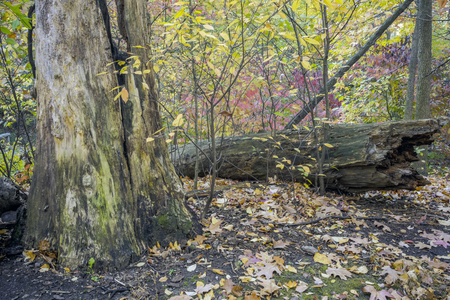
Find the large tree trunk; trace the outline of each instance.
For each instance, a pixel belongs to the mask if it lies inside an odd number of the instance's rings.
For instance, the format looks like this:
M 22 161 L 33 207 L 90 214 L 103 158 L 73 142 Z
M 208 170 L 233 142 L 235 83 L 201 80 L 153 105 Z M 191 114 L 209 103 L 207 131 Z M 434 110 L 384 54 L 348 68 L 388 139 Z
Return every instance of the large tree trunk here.
M 344 124 L 337 124 L 328 126 L 319 133 L 321 143 L 327 143 L 333 147 L 327 149 L 327 153 L 323 168 L 327 188 L 353 192 L 358 192 L 377 189 L 411 189 L 426 183 L 425 179 L 421 176 L 409 165 L 417 159 L 413 146 L 429 144 L 433 141 L 433 135 L 440 130 L 442 121 L 432 120 L 406 121 L 354 125 Z M 221 164 L 219 171 L 220 177 L 244 180 L 264 180 L 268 177 L 276 176 L 280 179 L 291 181 L 314 182 L 318 167 L 315 161 L 317 148 L 314 144 L 313 133 L 306 131 L 285 131 L 272 138 L 266 133 L 227 139 L 223 143 L 218 150 Z M 191 176 L 195 159 L 194 145 L 188 144 L 178 150 L 174 164 L 182 175 Z M 201 163 L 203 174 L 208 173 L 209 167 L 208 160 L 203 154 Z M 200 145 L 204 154 L 208 154 L 208 144 Z M 327 131 L 327 140 L 323 141 L 323 130 Z M 310 172 L 307 177 L 299 168 Z M 283 163 L 285 168 L 280 168 Z
M 107 268 L 122 268 L 139 255 L 148 243 L 184 236 L 191 230 L 190 215 L 183 204 L 183 192 L 169 159 L 165 142 L 145 143 L 145 138 L 160 128 L 153 74 L 145 77 L 134 75 L 127 79 L 131 97 L 121 110 L 121 100 L 113 100 L 116 93 L 111 91 L 118 85 L 111 65 L 108 74 L 98 76 L 112 60 L 112 51 L 101 9 L 106 0 L 64 0 L 58 1 L 42 0 L 36 2 L 36 55 L 38 107 L 38 155 L 28 205 L 28 216 L 25 240 L 29 247 L 37 248 L 40 240 L 48 239 L 52 247 L 57 248 L 60 264 L 70 267 L 85 266 L 90 258 Z M 125 0 L 125 13 L 130 35 L 134 33 L 148 36 L 145 0 Z M 145 47 L 148 41 L 135 38 L 132 45 L 141 44 Z M 142 79 L 147 83 L 149 92 L 142 90 Z M 149 58 L 145 56 L 140 59 L 144 62 Z M 148 55 L 147 51 L 137 55 Z

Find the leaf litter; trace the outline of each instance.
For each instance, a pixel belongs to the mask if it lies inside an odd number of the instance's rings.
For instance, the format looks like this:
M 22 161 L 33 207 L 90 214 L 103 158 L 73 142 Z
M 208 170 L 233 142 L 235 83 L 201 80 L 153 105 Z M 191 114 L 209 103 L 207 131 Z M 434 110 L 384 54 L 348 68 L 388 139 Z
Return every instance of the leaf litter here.
M 41 276 L 64 274 L 72 284 L 81 286 L 91 292 L 92 298 L 86 297 L 82 299 L 95 299 L 95 290 L 114 286 L 104 278 L 112 278 L 116 288 L 109 288 L 111 299 L 345 299 L 448 299 L 450 275 L 450 236 L 449 229 L 450 211 L 449 207 L 450 191 L 449 183 L 442 178 L 430 177 L 432 184 L 413 191 L 374 192 L 344 195 L 329 193 L 324 196 L 317 195 L 298 184 L 274 183 L 267 185 L 218 179 L 219 188 L 212 205 L 210 217 L 202 222 L 205 232 L 187 241 L 174 241 L 166 248 L 158 245 L 148 249 L 148 255 L 130 271 L 99 276 L 98 283 L 88 279 L 78 280 L 80 273 L 59 270 L 49 263 L 44 242 L 42 251 L 26 250 L 20 260 L 29 267 L 31 261 L 39 256 L 40 262 L 31 262 Z M 199 216 L 207 194 L 189 192 L 193 181 L 183 178 L 189 196 L 187 202 Z M 208 188 L 208 178 L 202 178 L 199 185 Z M 0 272 L 0 280 L 6 280 L 5 275 Z M 114 289 L 121 292 L 113 294 Z

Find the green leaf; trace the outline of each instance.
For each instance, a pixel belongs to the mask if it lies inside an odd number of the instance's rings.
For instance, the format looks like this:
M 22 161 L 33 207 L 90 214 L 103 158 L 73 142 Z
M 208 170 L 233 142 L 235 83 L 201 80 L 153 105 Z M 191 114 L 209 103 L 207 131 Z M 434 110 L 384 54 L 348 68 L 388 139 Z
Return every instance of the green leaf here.
M 0 31 L 8 35 L 12 33 L 11 32 L 7 27 L 0 27 Z
M 15 45 L 16 44 L 15 40 L 11 38 L 7 38 L 6 40 L 6 44 L 7 43 L 11 45 Z

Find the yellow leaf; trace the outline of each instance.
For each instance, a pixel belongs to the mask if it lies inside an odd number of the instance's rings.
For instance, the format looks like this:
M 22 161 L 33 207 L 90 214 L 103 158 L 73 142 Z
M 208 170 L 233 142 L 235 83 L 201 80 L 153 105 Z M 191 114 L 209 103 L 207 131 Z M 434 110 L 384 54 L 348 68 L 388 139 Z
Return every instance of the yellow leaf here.
M 308 61 L 302 60 L 301 63 L 303 67 L 307 70 L 311 70 L 311 66 Z
M 49 271 L 50 267 L 48 264 L 45 264 L 40 267 L 40 272 L 44 272 Z
M 129 94 L 126 88 L 124 87 L 121 92 L 121 94 L 122 100 L 126 103 L 127 103 L 129 98 Z
M 285 165 L 281 163 L 278 163 L 276 166 L 276 167 L 281 169 L 282 171 L 284 169 Z
M 172 139 L 166 139 L 166 143 L 171 143 L 172 141 Z
M 288 288 L 295 288 L 297 286 L 297 282 L 293 281 L 290 281 L 284 284 L 284 286 Z
M 297 0 L 293 1 L 293 2 L 291 7 L 294 12 L 297 11 L 298 8 L 300 4 L 300 0 Z
M 204 27 L 204 28 L 208 30 L 214 30 L 214 27 L 210 25 L 206 24 L 202 26 Z
M 334 147 L 330 144 L 326 143 L 324 143 L 324 147 L 325 146 L 329 148 L 333 148 Z
M 314 39 L 307 37 L 303 37 L 304 40 L 309 43 L 315 45 L 320 45 L 322 44 Z
M 228 35 L 222 32 L 221 34 L 220 32 L 220 35 L 224 40 L 229 41 L 229 39 Z
M 34 251 L 26 251 L 24 255 L 25 256 L 25 260 L 30 260 L 31 262 L 34 261 L 34 260 L 36 256 L 33 252 Z
M 324 254 L 322 254 L 318 252 L 314 255 L 314 258 L 313 258 L 315 262 L 320 263 L 326 265 L 330 265 L 331 263 L 327 256 Z
M 149 136 L 146 140 L 146 142 L 151 142 L 155 140 L 154 138 L 150 137 Z M 159 247 L 158 246 L 158 248 L 159 248 Z
M 174 20 L 178 19 L 180 17 L 184 14 L 185 9 L 184 7 L 180 9 L 174 16 Z
M 183 114 L 178 114 L 180 115 L 177 115 L 176 119 L 172 122 L 172 126 L 177 127 L 181 127 L 183 124 L 184 123 Z
M 114 101 L 118 99 L 121 95 L 123 91 L 123 89 L 115 96 Z
M 97 76 L 99 76 L 104 75 L 109 73 L 107 72 L 102 72 L 97 74 L 95 75 Z
M 71 270 L 69 268 L 65 267 L 64 269 L 66 272 L 71 273 Z
M 225 275 L 225 272 L 223 270 L 219 269 L 212 269 L 213 272 L 220 275 Z
M 159 280 L 159 282 L 165 282 L 169 279 L 165 276 L 163 278 L 162 276 Z
M 297 269 L 293 267 L 290 265 L 286 265 L 285 268 L 285 270 L 290 272 L 293 273 L 297 273 Z

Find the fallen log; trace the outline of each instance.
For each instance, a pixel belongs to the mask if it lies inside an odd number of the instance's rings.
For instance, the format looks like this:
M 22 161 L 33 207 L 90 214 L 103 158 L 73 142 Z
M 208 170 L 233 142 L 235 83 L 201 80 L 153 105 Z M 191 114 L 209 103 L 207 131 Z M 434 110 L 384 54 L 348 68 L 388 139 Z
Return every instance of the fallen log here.
M 378 189 L 390 190 L 395 189 L 410 189 L 427 184 L 427 180 L 411 167 L 411 162 L 419 160 L 414 148 L 420 145 L 428 145 L 432 143 L 435 135 L 447 120 L 426 120 L 401 121 L 367 124 L 328 124 L 314 131 L 304 129 L 278 132 L 275 136 L 264 133 L 236 137 L 224 138 L 217 148 L 219 162 L 218 177 L 242 180 L 265 180 L 276 175 L 278 179 L 316 184 L 318 176 L 324 176 L 326 188 L 351 192 L 360 192 Z M 172 151 L 173 162 L 180 175 L 194 177 L 195 146 L 191 143 L 183 145 Z M 200 162 L 200 177 L 208 174 L 211 168 L 208 156 L 210 151 L 208 142 L 203 142 L 198 145 L 201 149 Z M 318 166 L 317 162 L 319 157 L 323 157 L 322 175 L 318 174 Z

